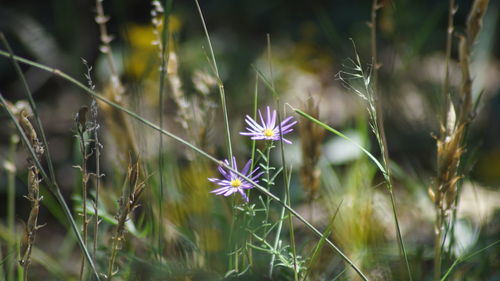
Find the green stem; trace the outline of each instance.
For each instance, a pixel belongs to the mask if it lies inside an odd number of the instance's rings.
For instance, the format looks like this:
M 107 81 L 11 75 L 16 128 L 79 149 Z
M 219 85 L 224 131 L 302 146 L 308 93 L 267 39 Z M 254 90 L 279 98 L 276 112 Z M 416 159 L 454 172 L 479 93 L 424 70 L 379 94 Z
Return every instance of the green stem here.
M 221 106 L 223 111 L 225 131 L 226 135 L 226 143 L 228 151 L 229 157 L 229 161 L 233 166 L 233 156 L 231 140 L 229 125 L 225 95 L 224 85 L 223 84 L 219 72 L 212 45 L 204 17 L 199 4 L 198 0 L 194 0 L 197 7 L 203 27 L 206 37 L 209 49 L 212 62 L 211 61 L 216 76 L 218 81 L 218 85 L 221 102 Z
M 164 98 L 164 84 L 166 76 L 166 70 L 169 58 L 168 49 L 169 39 L 168 35 L 170 10 L 172 5 L 172 0 L 165 0 L 164 5 L 163 25 L 162 38 L 161 59 L 159 83 L 159 97 L 160 101 L 159 110 L 159 122 L 160 128 L 163 128 Z M 160 132 L 159 136 L 158 159 L 160 190 L 160 195 L 158 199 L 159 212 L 158 225 L 158 251 L 160 258 L 163 251 L 163 224 L 161 223 L 163 219 L 163 210 L 164 188 L 164 180 L 163 175 L 164 165 L 163 142 L 163 136 Z
M 95 155 L 96 175 L 95 182 L 95 202 L 94 207 L 95 219 L 94 230 L 93 253 L 93 257 L 96 258 L 97 249 L 98 241 L 99 217 L 99 203 L 100 181 L 101 174 L 100 163 L 100 145 L 98 134 L 98 130 L 99 126 L 97 122 L 97 116 L 96 116 L 93 135 L 94 139 Z M 94 99 L 93 102 L 97 102 Z M 95 106 L 97 107 L 97 103 Z
M 274 242 L 273 249 L 277 249 L 279 244 L 282 228 L 284 218 L 286 209 L 283 207 L 281 211 L 280 218 L 279 223 L 278 221 L 278 226 Z M 272 276 L 274 267 L 274 263 L 276 258 L 276 254 L 273 253 L 271 257 L 271 259 L 269 267 L 269 278 L 272 279 Z M 287 200 L 286 193 L 283 200 L 284 201 L 286 202 Z
M 8 158 L 8 162 L 9 167 L 6 167 L 7 173 L 7 221 L 8 231 L 10 235 L 15 235 L 15 201 L 16 191 L 15 184 L 16 168 L 15 164 L 16 148 L 20 138 L 16 135 L 11 135 L 10 142 Z M 6 259 L 7 269 L 6 271 L 7 275 L 7 281 L 14 281 L 14 261 L 13 256 L 16 251 L 16 247 L 15 243 L 9 243 L 7 254 L 7 261 Z
M 253 113 L 253 118 L 255 121 L 257 117 L 258 99 L 258 83 L 259 79 L 257 74 L 256 73 L 256 77 L 254 93 Z M 251 158 L 252 160 L 251 169 L 250 169 L 252 172 L 255 166 L 255 158 L 256 144 L 256 140 L 252 140 L 252 151 Z
M 82 156 L 81 170 L 82 176 L 82 193 L 83 215 L 82 213 L 83 219 L 82 225 L 83 231 L 83 241 L 86 246 L 87 244 L 88 229 L 87 208 L 87 185 L 88 181 L 87 162 L 88 157 L 87 152 L 87 148 L 84 133 L 84 128 L 82 127 L 77 128 L 80 144 L 80 149 Z M 79 280 L 82 281 L 84 277 L 85 261 L 85 256 L 83 256 L 81 263 Z
M 442 253 L 442 238 L 443 230 L 442 232 L 443 222 L 443 215 L 442 211 L 438 209 L 437 211 L 436 220 L 435 230 L 436 234 L 435 236 L 434 255 L 434 279 L 435 281 L 439 281 L 441 278 L 441 269 L 442 261 L 441 257 Z
M 270 157 L 270 152 L 273 147 L 273 141 L 266 141 L 266 166 L 265 170 L 266 184 L 266 190 L 270 192 L 271 188 L 271 184 L 270 182 L 271 178 L 271 174 Z M 263 229 L 263 237 L 265 237 L 268 231 L 267 225 L 268 225 L 269 218 L 270 212 L 270 205 L 271 199 L 270 197 L 266 197 L 265 213 L 266 215 L 264 222 L 265 222 L 265 225 Z
M 464 256 L 457 258 L 444 275 L 441 279 L 440 281 L 445 281 L 449 275 L 458 264 L 465 261 L 482 252 L 494 246 L 499 243 L 500 243 L 500 240 L 498 240 L 494 242 L 485 247 L 470 254 L 464 257 Z

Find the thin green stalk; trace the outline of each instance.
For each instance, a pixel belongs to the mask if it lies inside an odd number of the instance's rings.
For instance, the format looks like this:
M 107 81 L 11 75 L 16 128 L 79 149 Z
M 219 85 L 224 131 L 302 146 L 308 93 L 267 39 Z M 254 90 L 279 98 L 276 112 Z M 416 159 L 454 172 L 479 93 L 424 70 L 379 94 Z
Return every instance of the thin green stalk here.
M 255 121 L 257 117 L 258 99 L 258 85 L 259 80 L 258 75 L 256 75 L 255 82 L 254 94 L 253 111 L 253 118 Z M 255 156 L 256 150 L 256 140 L 252 140 L 251 157 L 251 167 L 250 171 L 253 171 L 256 165 L 256 160 Z M 247 196 L 249 196 L 250 191 L 248 189 Z
M 398 216 L 397 212 L 397 208 L 392 186 L 392 182 L 390 179 L 390 175 L 388 175 L 389 179 L 386 179 L 390 195 L 393 217 L 395 222 L 397 235 L 400 248 L 401 248 L 405 260 L 406 268 L 408 272 L 409 280 L 411 281 L 412 279 L 412 275 L 406 250 L 403 240 L 400 228 Z M 389 166 L 385 168 L 389 169 Z
M 266 187 L 269 192 L 271 188 L 271 175 L 270 156 L 270 152 L 273 147 L 273 141 L 269 141 L 266 145 L 267 145 L 266 150 L 266 167 L 265 171 L 266 183 Z M 265 222 L 267 223 L 269 219 L 270 205 L 271 198 L 268 197 L 266 200 L 266 209 L 265 207 L 266 217 Z M 264 234 L 267 233 L 267 227 L 265 227 L 264 230 Z
M 1 248 L 0 246 L 0 275 L 1 277 L 6 278 L 7 275 L 6 274 L 4 271 L 4 266 L 3 268 L 4 263 L 8 260 L 8 254 L 6 258 L 5 259 Z M 3 279 L 5 280 L 7 279 Z
M 230 271 L 234 269 L 237 273 L 238 271 L 238 260 L 237 245 L 235 245 L 234 249 L 231 249 L 230 257 L 228 260 L 228 267 Z M 230 227 L 229 238 L 228 243 L 229 243 L 228 247 L 231 248 L 233 243 L 234 235 L 234 228 L 236 219 L 235 215 L 231 216 L 231 222 Z M 235 197 L 233 197 L 229 200 L 231 200 L 231 210 L 233 211 L 235 207 Z M 234 257 L 231 256 L 234 255 Z
M 253 112 L 253 118 L 255 121 L 257 117 L 258 99 L 258 91 L 259 79 L 258 74 L 256 74 L 255 83 L 254 93 Z M 252 140 L 252 152 L 251 156 L 252 162 L 251 166 L 252 165 L 250 170 L 252 171 L 255 166 L 255 158 L 256 144 L 256 140 Z
M 289 185 L 289 181 L 288 174 L 286 171 L 286 163 L 284 149 L 283 137 L 281 125 L 281 114 L 279 108 L 279 99 L 277 99 L 276 102 L 278 106 L 278 122 L 280 137 L 281 159 L 283 167 L 283 171 L 285 186 L 286 186 L 285 193 L 288 201 L 286 203 L 291 207 Z M 294 265 L 294 280 L 297 281 L 300 279 L 298 277 L 297 258 L 294 229 L 292 217 L 289 213 L 288 217 L 288 221 L 290 230 L 290 236 Z
M 323 234 L 323 237 L 319 240 L 311 254 L 310 257 L 308 265 L 306 268 L 306 272 L 304 275 L 303 280 L 306 281 L 308 276 L 312 270 L 312 266 L 319 255 L 323 246 L 325 242 L 325 238 L 330 236 L 330 235 L 333 230 L 334 222 L 337 215 L 343 202 L 342 200 L 339 205 L 337 207 L 325 230 Z
M 164 84 L 166 76 L 166 70 L 169 58 L 168 51 L 169 37 L 168 33 L 169 27 L 169 20 L 172 3 L 173 0 L 165 0 L 164 5 L 163 25 L 162 36 L 161 61 L 159 83 L 159 96 L 160 100 L 159 111 L 159 122 L 160 128 L 163 128 L 164 98 Z M 163 176 L 164 164 L 163 141 L 163 134 L 159 133 L 159 145 L 158 152 L 159 156 L 158 160 L 160 188 L 160 195 L 158 201 L 159 207 L 158 230 L 158 248 L 159 256 L 161 257 L 163 250 L 163 227 L 161 222 L 163 219 L 163 210 L 164 188 L 164 180 Z
M 10 139 L 9 151 L 8 158 L 6 165 L 10 165 L 6 167 L 7 173 L 7 221 L 8 231 L 10 235 L 15 235 L 15 199 L 16 191 L 15 184 L 16 168 L 15 164 L 16 148 L 20 138 L 16 135 L 12 135 Z M 14 281 L 14 268 L 13 266 L 15 262 L 12 254 L 16 252 L 16 247 L 15 243 L 8 243 L 7 252 L 6 265 L 7 281 Z
M 218 85 L 220 96 L 221 101 L 221 105 L 223 112 L 226 137 L 226 143 L 227 147 L 229 156 L 229 161 L 233 166 L 233 156 L 231 140 L 229 125 L 226 102 L 224 86 L 221 79 L 218 68 L 210 38 L 204 17 L 200 6 L 198 0 L 194 0 L 197 7 L 206 37 L 209 49 L 212 62 L 211 63 L 218 81 Z
M 85 134 L 85 123 L 80 128 L 79 124 L 77 129 L 80 145 L 80 151 L 82 155 L 82 162 L 80 167 L 82 175 L 82 209 L 83 207 L 82 214 L 83 219 L 82 226 L 82 231 L 83 241 L 86 246 L 87 244 L 88 229 L 87 208 L 87 193 L 88 185 L 87 185 L 89 177 L 87 169 L 87 162 L 88 158 L 86 142 L 84 134 Z M 81 265 L 80 270 L 79 280 L 82 281 L 84 277 L 85 261 L 85 257 L 82 257 Z M 83 115 L 78 118 L 84 118 L 80 120 L 85 120 Z M 79 114 L 83 112 L 80 111 Z
M 384 177 L 391 199 L 391 204 L 399 246 L 402 250 L 403 256 L 410 281 L 412 281 L 412 274 L 407 254 L 402 236 L 398 218 L 396 202 L 393 191 L 393 187 L 391 173 L 389 163 L 390 159 L 384 125 L 383 113 L 379 96 L 378 96 L 378 70 L 379 64 L 377 60 L 376 27 L 376 11 L 382 7 L 378 4 L 378 0 L 373 0 L 372 9 L 372 19 L 371 23 L 372 35 L 371 39 L 372 43 L 372 54 L 373 58 L 372 63 L 373 73 L 374 77 L 371 81 L 372 85 L 370 89 L 370 79 L 367 79 L 361 66 L 361 62 L 353 41 L 354 50 L 355 49 L 357 65 L 361 74 L 369 106 L 369 112 L 373 127 L 373 130 L 377 140 L 382 156 L 384 171 L 385 169 Z
M 97 122 L 97 114 L 96 112 L 95 121 L 93 135 L 94 141 L 96 173 L 95 184 L 95 198 L 94 211 L 95 215 L 94 230 L 93 253 L 94 258 L 96 258 L 97 249 L 98 241 L 99 215 L 99 203 L 100 181 L 101 174 L 100 163 L 100 153 L 101 145 L 99 141 L 98 131 L 99 125 Z M 97 113 L 97 104 L 95 100 L 92 101 L 95 102 L 96 109 L 95 109 Z
M 161 128 L 150 121 L 140 116 L 136 113 L 117 104 L 107 99 L 93 91 L 77 80 L 57 69 L 53 68 L 16 56 L 13 57 L 18 61 L 32 66 L 52 73 L 57 76 L 71 83 L 84 91 L 91 96 L 123 112 L 150 128 L 160 132 L 174 140 L 184 145 L 213 162 L 233 172 L 254 186 L 259 191 L 277 202 L 284 207 L 308 228 L 312 232 L 320 238 L 324 235 L 297 212 L 276 196 L 268 191 L 262 186 L 256 183 L 246 176 L 237 171 L 231 167 L 190 143 L 174 134 Z M 368 279 L 356 265 L 330 240 L 326 239 L 326 243 L 347 263 L 352 267 L 363 280 L 367 281 Z M 75 232 L 78 237 L 79 235 L 71 215 L 72 225 L 76 230 Z M 0 55 L 4 56 L 8 56 L 8 52 L 0 51 Z M 65 212 L 70 212 L 63 199 L 64 207 Z M 0 93 L 0 101 L 5 102 L 2 95 Z M 93 266 L 92 260 L 89 255 L 89 263 Z M 56 198 L 62 198 L 62 196 L 56 196 Z M 60 194 L 59 189 L 55 190 Z M 22 138 L 27 138 L 24 134 Z M 84 251 L 87 248 L 82 247 Z
M 281 123 L 282 119 L 280 107 L 280 100 L 278 95 L 275 95 L 277 109 L 278 125 L 280 137 L 280 148 L 283 173 L 284 177 L 285 191 L 286 197 L 288 201 L 284 201 L 291 207 L 290 200 L 289 185 L 288 174 L 286 170 L 286 162 L 285 158 L 283 136 L 282 131 L 282 127 Z M 298 276 L 297 259 L 295 240 L 294 230 L 292 217 L 289 213 L 288 217 L 288 221 L 290 230 L 290 238 L 292 250 L 293 257 L 294 273 L 294 280 L 297 281 L 299 280 Z M 268 56 L 270 73 L 271 81 L 271 85 L 273 89 L 273 93 L 277 93 L 274 84 L 273 73 L 271 40 L 269 34 L 267 34 Z
M 438 214 L 437 215 L 435 228 L 436 234 L 435 233 L 434 252 L 434 280 L 437 280 L 436 281 L 441 279 L 442 251 L 443 241 L 442 237 L 443 233 L 443 220 L 444 216 L 442 211 L 441 210 L 437 210 Z
M 466 256 L 457 258 L 444 275 L 440 280 L 441 281 L 445 281 L 456 266 L 460 263 L 467 260 L 480 253 L 494 246 L 499 243 L 500 243 L 500 240 L 497 240 L 489 245 Z
M 279 244 L 282 228 L 283 223 L 286 209 L 283 207 L 281 211 L 277 230 L 273 247 L 273 249 L 277 249 Z M 272 279 L 272 275 L 274 267 L 274 263 L 276 258 L 276 256 L 274 253 L 271 258 L 269 272 L 269 278 Z M 283 201 L 288 203 L 287 193 L 285 193 Z M 288 177 L 288 181 L 286 187 L 288 189 L 289 189 L 290 181 L 290 177 Z M 292 170 L 290 168 L 290 174 Z
M 211 41 L 207 26 L 200 6 L 198 0 L 195 0 L 195 3 L 200 16 L 201 21 L 207 41 L 209 49 L 211 61 L 211 65 L 216 76 L 217 80 L 223 114 L 225 131 L 227 151 L 230 165 L 233 166 L 234 164 L 231 138 L 229 124 L 225 94 L 224 86 L 222 80 L 220 76 Z M 230 233 L 233 233 L 234 221 L 235 219 L 233 214 L 231 226 Z M 237 270 L 238 257 L 239 256 L 235 255 L 235 263 L 234 265 Z M 232 201 L 232 210 L 234 210 L 234 201 Z M 230 270 L 234 268 L 230 265 Z
M 371 33 L 371 42 L 372 64 L 373 87 L 373 88 L 375 92 L 377 92 L 378 76 L 378 70 L 379 64 L 378 66 L 377 45 L 376 41 L 377 33 L 377 10 L 382 7 L 378 4 L 378 0 L 373 0 L 372 2 L 371 13 L 371 21 L 369 25 L 370 25 Z

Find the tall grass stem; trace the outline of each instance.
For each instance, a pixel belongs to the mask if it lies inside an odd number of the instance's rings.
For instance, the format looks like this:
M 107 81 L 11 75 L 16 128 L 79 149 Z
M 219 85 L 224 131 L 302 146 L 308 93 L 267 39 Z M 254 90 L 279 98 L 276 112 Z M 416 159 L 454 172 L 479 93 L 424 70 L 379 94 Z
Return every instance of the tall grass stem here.
M 16 188 L 15 183 L 16 169 L 15 160 L 17 144 L 19 143 L 19 137 L 16 135 L 12 135 L 10 138 L 9 152 L 7 161 L 6 165 L 10 167 L 6 167 L 7 173 L 7 225 L 10 235 L 14 235 L 15 231 L 15 206 Z M 7 281 L 14 281 L 14 267 L 15 259 L 12 258 L 16 250 L 16 246 L 14 242 L 9 242 L 7 248 L 6 269 Z

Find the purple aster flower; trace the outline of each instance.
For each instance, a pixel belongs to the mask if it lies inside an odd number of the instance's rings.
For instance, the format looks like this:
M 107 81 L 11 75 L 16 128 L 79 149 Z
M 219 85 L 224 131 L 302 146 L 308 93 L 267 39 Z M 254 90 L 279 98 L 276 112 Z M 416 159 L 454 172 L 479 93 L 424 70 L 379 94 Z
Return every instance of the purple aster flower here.
M 279 125 L 276 124 L 277 118 L 277 114 L 276 110 L 273 110 L 272 114 L 269 106 L 267 106 L 267 119 L 265 122 L 259 108 L 259 115 L 261 123 L 260 125 L 252 118 L 247 114 L 245 120 L 248 126 L 247 128 L 247 132 L 240 132 L 241 135 L 251 136 L 251 140 L 271 140 L 276 141 L 280 139 Z M 282 121 L 281 124 L 282 136 L 293 131 L 292 126 L 298 122 L 296 121 L 292 121 L 294 116 L 289 116 Z M 284 138 L 282 140 L 286 143 L 291 144 L 292 142 Z
M 246 180 L 239 176 L 235 173 L 233 171 L 224 169 L 221 165 L 217 168 L 224 178 L 225 179 L 212 178 L 208 178 L 209 181 L 214 183 L 220 186 L 220 187 L 210 192 L 218 195 L 223 195 L 226 197 L 234 193 L 239 192 L 246 202 L 250 201 L 244 191 L 244 190 L 253 188 L 254 186 Z M 243 169 L 241 173 L 252 180 L 253 182 L 258 183 L 258 178 L 264 173 L 262 172 L 255 175 L 254 174 L 260 167 L 255 168 L 253 171 L 249 171 L 251 164 L 251 160 L 248 160 Z M 235 156 L 233 158 L 232 168 L 238 171 Z M 228 160 L 224 160 L 224 163 L 229 166 L 231 166 Z

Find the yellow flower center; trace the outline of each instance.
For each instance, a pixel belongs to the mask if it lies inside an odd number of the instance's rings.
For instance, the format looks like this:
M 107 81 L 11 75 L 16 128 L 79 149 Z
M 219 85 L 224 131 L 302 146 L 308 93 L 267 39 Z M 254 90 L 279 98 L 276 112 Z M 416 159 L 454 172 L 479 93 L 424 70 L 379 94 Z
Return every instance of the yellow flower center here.
M 269 129 L 265 129 L 263 133 L 265 135 L 263 136 L 270 137 L 274 136 L 274 134 L 273 130 Z
M 230 184 L 232 187 L 236 188 L 240 186 L 241 184 L 241 183 L 240 179 L 235 179 L 231 181 Z

